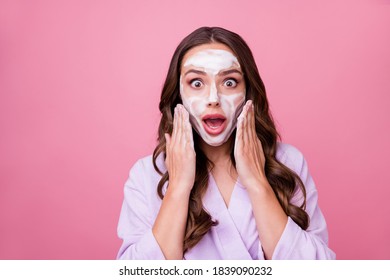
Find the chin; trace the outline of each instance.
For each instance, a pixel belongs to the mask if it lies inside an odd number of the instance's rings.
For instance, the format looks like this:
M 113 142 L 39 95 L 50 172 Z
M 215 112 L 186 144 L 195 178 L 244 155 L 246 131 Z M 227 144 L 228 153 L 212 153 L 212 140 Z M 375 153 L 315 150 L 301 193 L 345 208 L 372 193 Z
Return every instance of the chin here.
M 216 147 L 223 145 L 225 142 L 220 142 L 216 143 L 212 142 L 213 143 L 206 142 L 207 144 L 211 146 Z
M 212 141 L 211 139 L 211 142 L 208 138 L 207 140 L 203 138 L 202 138 L 204 142 L 210 146 L 217 147 L 222 145 L 228 141 L 228 139 L 224 139 L 217 141 Z

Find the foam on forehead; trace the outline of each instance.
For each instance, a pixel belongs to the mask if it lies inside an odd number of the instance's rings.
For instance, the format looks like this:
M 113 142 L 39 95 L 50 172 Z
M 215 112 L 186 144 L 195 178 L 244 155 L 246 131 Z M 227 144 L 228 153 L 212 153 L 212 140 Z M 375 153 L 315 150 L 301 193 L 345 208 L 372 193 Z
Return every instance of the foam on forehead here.
M 192 66 L 202 68 L 204 69 L 204 71 L 214 75 L 218 74 L 221 70 L 230 68 L 234 65 L 240 67 L 237 58 L 230 52 L 225 50 L 215 49 L 208 49 L 197 52 L 187 59 L 184 64 L 184 67 L 192 65 Z

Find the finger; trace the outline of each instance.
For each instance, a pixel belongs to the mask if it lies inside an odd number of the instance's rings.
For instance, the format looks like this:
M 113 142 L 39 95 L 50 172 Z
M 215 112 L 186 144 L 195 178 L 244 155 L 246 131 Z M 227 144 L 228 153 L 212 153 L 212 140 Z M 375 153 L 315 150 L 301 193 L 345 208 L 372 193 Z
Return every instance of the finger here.
M 192 127 L 189 118 L 189 114 L 187 110 L 183 107 L 184 115 L 185 131 L 186 139 L 186 143 L 190 145 L 193 149 L 194 147 L 192 131 Z
M 244 145 L 245 138 L 244 140 L 245 128 L 246 112 L 246 104 L 243 108 L 242 114 L 240 122 L 240 130 L 241 132 L 240 137 L 241 145 Z
M 242 148 L 244 144 L 244 127 L 246 115 L 246 103 L 243 107 L 241 112 L 238 118 L 237 119 L 237 128 L 236 135 L 235 150 L 236 155 L 238 151 L 242 152 Z
M 238 118 L 237 124 L 237 128 L 235 142 L 234 152 L 235 156 L 239 155 L 236 153 L 241 152 L 242 146 L 242 140 L 243 142 L 242 135 L 243 120 L 242 116 Z
M 248 104 L 246 104 L 244 108 L 245 112 L 244 111 L 243 126 L 243 145 L 250 145 L 250 141 L 248 129 L 249 129 L 248 118 Z
M 173 124 L 172 141 L 173 146 L 176 142 L 177 137 L 178 123 L 178 107 L 176 106 L 174 110 L 174 119 Z
M 255 124 L 255 115 L 253 103 L 251 103 L 249 108 L 250 122 L 250 130 L 249 130 L 251 142 L 254 144 L 252 144 L 253 150 L 253 154 L 255 157 L 257 162 L 261 162 L 262 161 L 261 152 L 261 143 L 259 146 L 259 140 L 256 133 Z
M 252 106 L 251 100 L 249 100 L 247 104 L 247 112 L 248 118 L 247 116 L 248 121 L 247 126 L 248 124 L 248 135 L 250 140 L 252 141 L 253 139 L 253 116 L 251 108 Z
M 183 145 L 183 117 L 182 106 L 180 105 L 178 105 L 178 127 L 177 142 L 179 145 Z
M 169 153 L 170 149 L 171 138 L 170 135 L 167 133 L 165 133 L 164 136 L 165 136 L 166 144 L 166 150 L 165 155 L 166 155 L 165 159 L 165 163 L 167 170 L 169 169 L 169 165 L 170 151 Z
M 250 136 L 252 140 L 254 145 L 257 145 L 257 138 L 255 122 L 255 115 L 253 103 L 251 102 L 250 106 L 249 106 L 250 124 Z

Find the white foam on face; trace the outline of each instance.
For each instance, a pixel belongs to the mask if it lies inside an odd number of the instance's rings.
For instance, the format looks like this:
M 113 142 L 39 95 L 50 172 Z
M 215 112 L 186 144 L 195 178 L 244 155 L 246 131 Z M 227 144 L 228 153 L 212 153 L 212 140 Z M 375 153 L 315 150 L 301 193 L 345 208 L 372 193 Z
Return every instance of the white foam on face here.
M 190 115 L 190 121 L 192 125 L 205 142 L 212 146 L 220 146 L 228 140 L 236 126 L 238 116 L 242 110 L 245 102 L 245 89 L 241 92 L 234 93 L 230 92 L 227 94 L 223 92 L 218 92 L 216 81 L 216 75 L 221 71 L 240 67 L 237 58 L 231 52 L 218 49 L 207 49 L 195 53 L 184 62 L 183 67 L 193 67 L 205 72 L 211 80 L 210 86 L 201 91 L 195 93 L 197 94 L 185 92 L 181 75 L 180 78 L 180 92 L 184 107 L 186 108 Z M 208 104 L 212 102 L 214 103 L 218 102 L 226 119 L 227 125 L 223 132 L 218 135 L 211 135 L 207 133 L 202 124 L 202 116 L 210 112 Z
M 222 70 L 230 68 L 235 64 L 240 68 L 237 58 L 230 52 L 225 50 L 213 49 L 209 49 L 207 50 L 203 50 L 196 53 L 192 56 L 187 59 L 183 65 L 185 67 L 191 65 L 195 67 L 204 68 L 205 72 L 215 76 Z

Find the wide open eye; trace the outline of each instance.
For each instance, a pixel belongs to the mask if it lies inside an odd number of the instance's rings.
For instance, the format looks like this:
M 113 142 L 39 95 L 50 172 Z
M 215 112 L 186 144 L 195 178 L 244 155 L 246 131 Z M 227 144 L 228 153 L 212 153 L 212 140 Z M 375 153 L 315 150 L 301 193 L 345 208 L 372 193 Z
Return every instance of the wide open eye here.
M 229 78 L 231 79 L 227 79 L 224 83 L 224 86 L 231 88 L 233 88 L 237 86 L 237 81 L 235 79 Z
M 198 79 L 195 79 L 190 82 L 191 87 L 196 88 L 201 88 L 203 86 L 203 82 L 202 81 Z

